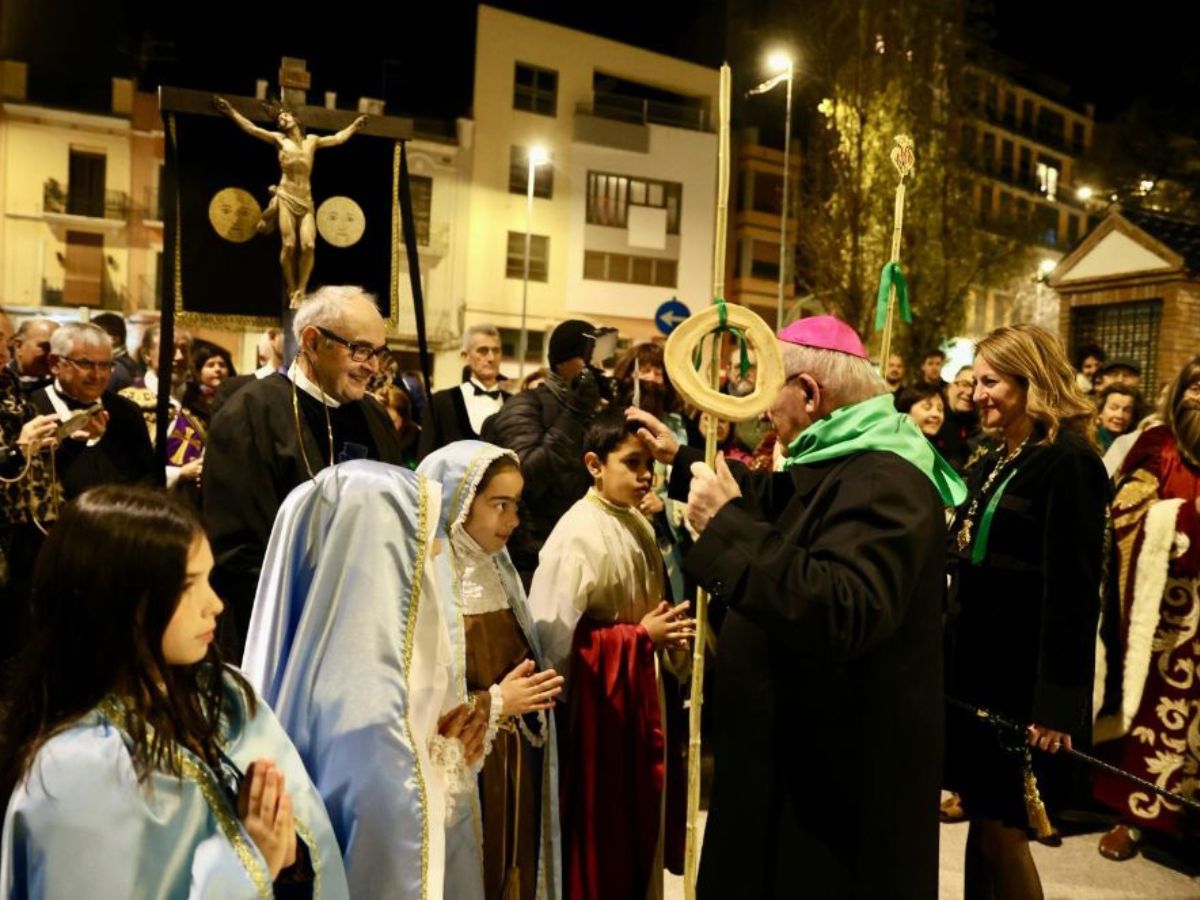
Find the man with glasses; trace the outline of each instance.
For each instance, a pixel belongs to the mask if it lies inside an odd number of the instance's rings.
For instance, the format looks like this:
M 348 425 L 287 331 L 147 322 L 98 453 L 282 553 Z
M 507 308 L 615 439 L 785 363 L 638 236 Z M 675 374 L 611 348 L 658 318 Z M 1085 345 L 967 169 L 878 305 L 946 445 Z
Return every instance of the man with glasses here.
M 945 390 L 946 399 L 944 420 L 934 440 L 934 444 L 945 459 L 960 473 L 965 469 L 981 438 L 979 419 L 973 400 L 975 381 L 973 366 L 963 366 Z
M 30 319 L 21 324 L 11 341 L 11 359 L 8 364 L 9 370 L 27 397 L 49 384 L 52 379 L 50 368 L 51 337 L 59 326 L 57 322 L 47 319 Z
M 274 373 L 245 385 L 228 399 L 213 418 L 206 447 L 202 483 L 204 520 L 216 559 L 211 582 L 232 610 L 236 634 L 222 634 L 223 648 L 237 660 L 241 655 L 262 562 L 278 508 L 291 490 L 333 463 L 365 458 L 401 465 L 404 461 L 398 438 L 384 407 L 367 392 L 368 383 L 387 358 L 385 323 L 371 295 L 354 286 L 325 286 L 314 293 L 297 309 L 293 324 L 298 354 L 287 374 Z
M 68 323 L 56 329 L 50 337 L 50 370 L 54 381 L 31 394 L 31 402 L 39 414 L 57 416 L 60 423 L 66 422 L 81 411 L 92 409 L 98 403 L 102 406 L 64 440 L 57 451 L 55 465 L 64 496 L 68 500 L 94 486 L 116 483 L 155 482 L 156 476 L 153 453 L 140 411 L 132 402 L 106 390 L 114 366 L 111 340 L 100 327 L 87 323 Z

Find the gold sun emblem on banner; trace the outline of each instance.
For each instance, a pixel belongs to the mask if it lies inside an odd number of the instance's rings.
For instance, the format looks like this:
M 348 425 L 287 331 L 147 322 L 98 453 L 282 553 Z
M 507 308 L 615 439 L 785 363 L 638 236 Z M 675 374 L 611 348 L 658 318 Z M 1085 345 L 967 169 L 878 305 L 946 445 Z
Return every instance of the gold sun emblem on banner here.
M 317 211 L 316 222 L 319 233 L 332 246 L 343 248 L 352 246 L 360 240 L 365 230 L 365 214 L 359 205 L 351 198 L 344 196 L 334 196 L 323 201 Z
M 226 240 L 236 243 L 244 243 L 256 235 L 256 228 L 261 218 L 261 210 L 256 200 L 248 191 L 234 187 L 227 187 L 217 192 L 210 202 L 208 212 L 209 220 L 216 233 Z

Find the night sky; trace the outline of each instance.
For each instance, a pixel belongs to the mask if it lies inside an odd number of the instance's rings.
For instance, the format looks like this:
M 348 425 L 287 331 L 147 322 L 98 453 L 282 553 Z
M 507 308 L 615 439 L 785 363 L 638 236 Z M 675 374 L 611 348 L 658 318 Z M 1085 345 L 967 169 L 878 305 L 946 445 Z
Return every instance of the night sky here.
M 360 94 L 384 97 L 393 113 L 449 119 L 469 113 L 476 4 L 467 0 L 440 0 L 433 4 L 383 4 L 346 0 L 324 5 L 325 14 L 279 15 L 288 5 L 216 0 L 200 5 L 123 0 L 12 0 L 1 5 L 4 57 L 29 61 L 31 90 L 40 100 L 84 107 L 107 101 L 107 74 L 139 74 L 145 89 L 161 82 L 249 95 L 256 77 L 274 81 L 280 55 L 307 57 L 316 98 L 325 90 L 338 90 L 340 106 L 351 106 Z M 1111 120 L 1137 99 L 1178 110 L 1180 127 L 1196 131 L 1195 98 L 1200 87 L 1200 51 L 1183 4 L 1144 0 L 1136 8 L 1145 36 L 1129 35 L 1128 10 L 1120 23 L 1093 4 L 1047 2 L 1043 0 L 993 0 L 984 6 L 970 4 L 996 50 L 1070 85 L 1075 99 L 1095 102 L 1100 119 Z M 496 5 L 712 65 L 723 57 L 723 13 L 726 3 L 770 11 L 780 0 L 664 0 L 660 2 L 500 0 Z

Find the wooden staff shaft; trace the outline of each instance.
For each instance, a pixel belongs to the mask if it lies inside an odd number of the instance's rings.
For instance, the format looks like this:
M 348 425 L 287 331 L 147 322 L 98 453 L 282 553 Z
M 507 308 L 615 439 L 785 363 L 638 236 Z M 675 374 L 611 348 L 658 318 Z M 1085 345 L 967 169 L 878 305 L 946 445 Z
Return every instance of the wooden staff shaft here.
M 700 840 L 699 817 L 701 774 L 701 719 L 708 622 L 708 593 L 702 589 L 697 591 L 695 615 L 696 623 L 693 651 L 692 678 L 690 687 L 687 800 L 684 889 L 686 900 L 695 900 Z M 713 261 L 713 297 L 724 297 L 725 251 L 728 209 L 730 96 L 731 92 L 731 68 L 724 64 L 720 71 L 719 94 L 718 171 Z M 719 381 L 720 361 L 724 342 L 721 333 L 711 337 L 709 364 L 709 384 L 715 388 Z M 711 467 L 715 464 L 717 445 L 717 417 L 709 414 L 705 438 L 705 460 Z
M 885 322 L 882 335 L 880 355 L 880 373 L 886 376 L 887 362 L 891 352 L 891 342 L 896 301 L 896 289 L 893 283 L 889 288 Z M 904 215 L 905 191 L 906 191 L 903 175 L 895 193 L 894 224 L 890 261 L 898 263 L 900 259 L 903 219 Z

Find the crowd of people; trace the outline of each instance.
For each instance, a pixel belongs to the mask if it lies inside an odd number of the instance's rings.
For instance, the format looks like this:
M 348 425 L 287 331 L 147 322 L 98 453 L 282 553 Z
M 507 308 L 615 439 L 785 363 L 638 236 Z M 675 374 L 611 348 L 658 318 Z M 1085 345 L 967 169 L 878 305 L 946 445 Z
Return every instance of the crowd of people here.
M 603 328 L 569 319 L 549 335 L 546 368 L 519 382 L 506 377 L 499 329 L 475 324 L 462 335 L 462 382 L 429 394 L 421 376 L 396 366 L 375 300 L 357 287 L 324 286 L 294 313 L 295 358 L 285 361 L 281 330 L 262 336 L 257 371 L 238 376 L 229 350 L 177 331 L 168 387 L 157 326 L 129 353 L 124 321 L 108 313 L 86 324 L 0 318 L 4 369 L 0 379 L 0 587 L 4 616 L 0 797 L 6 798 L 0 881 L 5 896 L 600 898 L 662 896 L 664 871 L 683 873 L 687 718 L 682 700 L 693 654 L 695 590 L 709 592 L 717 637 L 705 724 L 715 767 L 698 881 L 699 897 L 937 896 L 939 822 L 965 821 L 967 896 L 1041 897 L 1030 840 L 1054 841 L 1068 811 L 1109 809 L 1101 854 L 1128 860 L 1145 840 L 1179 840 L 1198 831 L 1184 806 L 1111 774 L 1095 777 L 1068 757 L 1082 748 L 1169 791 L 1193 797 L 1200 779 L 1200 355 L 1162 386 L 1153 410 L 1141 401 L 1138 363 L 1084 346 L 1072 364 L 1057 337 L 1032 324 L 1001 327 L 977 343 L 974 362 L 948 374 L 942 351 L 927 353 L 912 384 L 898 355 L 880 371 L 853 330 L 830 315 L 798 319 L 777 334 L 786 378 L 763 421 L 719 422 L 716 465 L 705 464 L 706 416 L 675 394 L 661 342 L 640 342 L 602 360 Z M 737 397 L 753 391 L 755 367 L 730 361 L 720 389 Z M 160 386 L 170 395 L 166 427 L 158 420 Z

